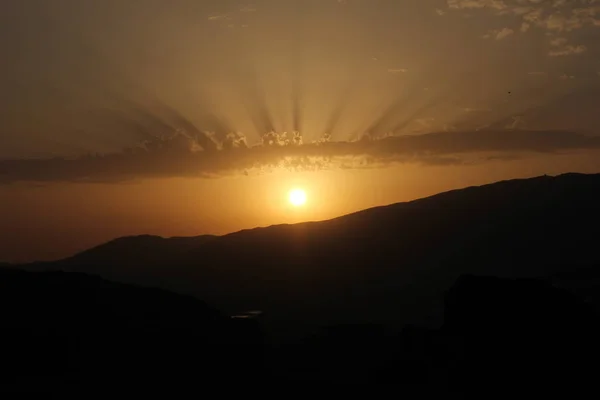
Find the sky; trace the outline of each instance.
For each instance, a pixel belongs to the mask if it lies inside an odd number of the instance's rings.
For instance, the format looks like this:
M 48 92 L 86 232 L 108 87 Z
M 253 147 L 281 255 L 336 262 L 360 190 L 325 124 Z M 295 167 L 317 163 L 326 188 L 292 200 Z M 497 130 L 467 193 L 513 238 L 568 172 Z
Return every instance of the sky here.
M 229 0 L 4 0 L 0 6 L 0 210 L 0 261 L 25 261 L 60 258 L 118 236 L 142 234 L 177 236 L 226 233 L 257 226 L 331 218 L 365 208 L 413 199 L 456 188 L 502 180 L 568 172 L 600 173 L 600 0 L 259 0 L 252 2 Z M 306 190 L 307 204 L 293 208 L 285 198 L 291 188 Z

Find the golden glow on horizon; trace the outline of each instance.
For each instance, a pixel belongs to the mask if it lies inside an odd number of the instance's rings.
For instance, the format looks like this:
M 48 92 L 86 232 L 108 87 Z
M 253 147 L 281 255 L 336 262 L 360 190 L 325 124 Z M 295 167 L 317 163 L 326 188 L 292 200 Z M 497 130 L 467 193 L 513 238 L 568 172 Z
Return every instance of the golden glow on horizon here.
M 294 189 L 289 192 L 289 201 L 293 206 L 298 207 L 303 206 L 306 202 L 306 193 L 304 190 L 300 189 Z

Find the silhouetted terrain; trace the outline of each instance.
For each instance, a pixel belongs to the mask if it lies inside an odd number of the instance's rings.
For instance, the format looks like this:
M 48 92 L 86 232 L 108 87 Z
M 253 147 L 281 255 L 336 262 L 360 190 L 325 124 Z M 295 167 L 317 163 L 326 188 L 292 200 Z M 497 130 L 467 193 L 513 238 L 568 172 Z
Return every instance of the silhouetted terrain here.
M 324 325 L 350 323 L 397 323 L 399 327 L 408 323 L 438 326 L 442 316 L 443 293 L 459 275 L 469 273 L 509 277 L 549 277 L 565 271 L 600 265 L 600 252 L 597 246 L 597 232 L 600 222 L 600 175 L 566 174 L 561 176 L 514 180 L 457 190 L 410 202 L 374 208 L 326 221 L 252 229 L 217 237 L 181 238 L 165 239 L 148 236 L 119 239 L 61 261 L 19 266 L 26 269 L 75 271 L 95 274 L 118 281 L 156 286 L 197 296 L 229 314 L 262 309 L 269 330 L 283 336 Z
M 595 388 L 595 376 L 600 370 L 597 366 L 599 322 L 597 309 L 564 290 L 556 288 L 544 281 L 531 279 L 509 279 L 463 275 L 445 295 L 444 322 L 440 330 L 409 326 L 398 332 L 382 326 L 347 325 L 330 328 L 288 347 L 277 355 L 282 366 L 278 371 L 282 375 L 293 376 L 306 382 L 314 381 L 397 385 L 403 389 L 414 388 L 422 393 L 480 393 L 480 389 L 498 392 L 533 389 L 539 394 L 552 392 L 558 389 L 568 389 L 572 394 Z
M 250 384 L 254 382 L 374 384 L 396 385 L 422 391 L 472 393 L 481 385 L 499 392 L 528 385 L 540 393 L 560 386 L 573 392 L 588 387 L 598 370 L 598 310 L 600 306 L 600 253 L 597 234 L 600 221 L 600 175 L 565 174 L 560 176 L 508 181 L 444 193 L 423 199 L 363 211 L 327 221 L 252 229 L 227 235 L 167 239 L 151 236 L 120 238 L 61 261 L 20 265 L 5 265 L 0 277 L 2 313 L 2 376 L 4 388 L 66 389 L 93 388 L 110 390 L 124 384 L 139 391 L 171 387 L 198 389 L 224 380 Z
M 179 255 L 209 241 L 217 236 L 209 235 L 205 235 L 194 237 L 177 237 L 166 239 L 158 236 L 146 235 L 127 237 L 118 238 L 109 242 L 77 254 L 68 261 L 83 264 L 87 263 L 94 264 L 113 264 L 120 265 L 133 263 L 138 265 L 142 264 L 146 266 L 158 263 L 167 263 Z
M 196 299 L 159 290 L 114 283 L 82 274 L 0 270 L 0 298 L 2 305 L 0 390 L 87 393 L 134 391 L 138 394 L 155 393 L 156 389 L 200 395 L 210 389 L 238 389 L 264 385 L 263 393 L 286 384 L 297 385 L 323 384 L 396 386 L 402 390 L 415 390 L 422 394 L 476 394 L 482 389 L 510 393 L 516 390 L 533 389 L 539 394 L 547 394 L 558 389 L 568 389 L 572 395 L 593 389 L 598 371 L 598 314 L 596 309 L 566 291 L 539 280 L 462 276 L 446 294 L 444 324 L 438 329 L 409 326 L 399 331 L 388 326 L 352 324 L 326 327 L 302 339 L 281 344 L 270 343 L 261 330 L 260 320 L 228 318 Z
M 2 309 L 0 376 L 2 390 L 61 390 L 85 388 L 89 390 L 99 391 L 124 385 L 143 391 L 164 388 L 169 385 L 178 385 L 179 389 L 194 384 L 199 375 L 207 384 L 216 379 L 231 378 L 249 380 L 259 373 L 262 337 L 258 328 L 251 326 L 254 321 L 242 321 L 232 319 L 193 297 L 184 296 L 157 289 L 139 287 L 109 282 L 97 277 L 74 273 L 52 272 L 28 272 L 0 269 L 0 302 Z
M 592 383 L 600 370 L 597 364 L 600 349 L 597 308 L 582 301 L 567 291 L 558 289 L 543 281 L 528 279 L 510 281 L 487 277 L 462 276 L 446 296 L 445 322 L 441 332 L 460 353 L 456 368 L 458 375 L 452 376 L 452 382 L 470 386 L 475 382 L 484 387 L 497 387 L 502 380 L 509 379 L 508 385 L 514 387 L 527 386 L 550 392 L 560 388 L 576 391 L 593 387 Z

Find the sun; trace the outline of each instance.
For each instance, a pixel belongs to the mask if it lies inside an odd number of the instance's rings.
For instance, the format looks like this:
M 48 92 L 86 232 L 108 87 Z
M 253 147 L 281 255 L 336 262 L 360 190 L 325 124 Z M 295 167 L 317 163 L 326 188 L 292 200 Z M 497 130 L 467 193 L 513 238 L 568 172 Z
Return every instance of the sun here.
M 298 207 L 303 206 L 306 202 L 306 193 L 304 190 L 300 189 L 294 189 L 289 192 L 289 201 L 293 206 Z

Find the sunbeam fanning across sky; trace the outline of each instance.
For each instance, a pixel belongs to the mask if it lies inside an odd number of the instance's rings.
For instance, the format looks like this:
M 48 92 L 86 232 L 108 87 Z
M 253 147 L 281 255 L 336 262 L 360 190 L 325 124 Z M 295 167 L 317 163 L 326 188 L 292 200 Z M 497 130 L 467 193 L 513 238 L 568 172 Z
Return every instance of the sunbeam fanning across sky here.
M 599 169 L 600 83 L 600 2 L 592 0 L 258 0 L 251 2 L 233 0 L 27 1 L 7 0 L 0 15 L 0 50 L 4 61 L 0 66 L 0 183 L 2 214 L 10 213 L 15 223 L 27 226 L 41 197 L 57 216 L 66 214 L 60 202 L 86 185 L 104 185 L 115 191 L 93 199 L 97 206 L 76 211 L 93 222 L 104 212 L 122 213 L 146 186 L 158 203 L 144 211 L 149 225 L 131 222 L 117 230 L 76 235 L 74 228 L 65 229 L 65 237 L 81 236 L 79 246 L 113 235 L 145 231 L 166 235 L 223 231 L 298 219 L 300 214 L 284 214 L 282 205 L 271 200 L 300 181 L 331 189 L 319 197 L 319 203 L 339 205 L 305 207 L 302 219 L 326 218 L 366 206 L 402 200 L 456 185 L 489 181 L 487 172 L 501 179 L 549 172 L 592 171 Z M 234 206 L 236 215 L 226 223 L 212 221 L 215 211 L 231 216 L 231 209 L 206 207 L 220 192 L 248 198 L 246 185 L 255 185 L 255 192 L 269 192 L 266 204 L 253 199 Z M 186 186 L 179 191 L 199 199 L 190 224 L 183 214 L 173 217 L 173 210 L 192 200 L 176 195 L 165 195 L 158 181 Z M 54 217 L 41 216 L 40 235 L 47 235 Z M 361 194 L 342 200 L 332 199 L 351 186 Z M 370 185 L 368 174 L 383 183 L 372 190 L 362 190 Z M 15 234 L 2 251 L 18 247 Z M 444 167 L 441 177 L 432 171 Z M 40 258 L 51 253 L 39 250 Z

